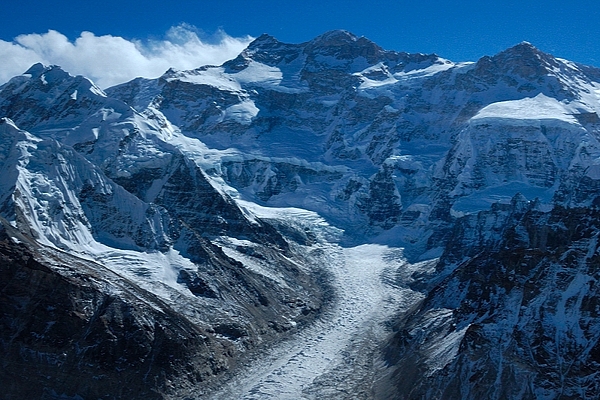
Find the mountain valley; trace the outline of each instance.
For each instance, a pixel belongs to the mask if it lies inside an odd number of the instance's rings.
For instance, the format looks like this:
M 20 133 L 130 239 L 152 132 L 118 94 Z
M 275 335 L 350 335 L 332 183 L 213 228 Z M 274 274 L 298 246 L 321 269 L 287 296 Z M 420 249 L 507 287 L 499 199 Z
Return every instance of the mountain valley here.
M 600 367 L 600 325 L 598 236 L 600 183 L 600 69 L 554 57 L 525 42 L 476 62 L 455 63 L 437 56 L 390 51 L 345 31 L 330 31 L 306 43 L 288 45 L 267 34 L 256 38 L 238 57 L 222 64 L 183 71 L 171 69 L 156 79 L 139 78 L 104 90 L 83 76 L 72 76 L 60 67 L 37 64 L 0 87 L 0 352 L 0 398 L 87 399 L 139 398 L 152 399 L 412 399 L 465 398 L 516 399 L 597 398 Z

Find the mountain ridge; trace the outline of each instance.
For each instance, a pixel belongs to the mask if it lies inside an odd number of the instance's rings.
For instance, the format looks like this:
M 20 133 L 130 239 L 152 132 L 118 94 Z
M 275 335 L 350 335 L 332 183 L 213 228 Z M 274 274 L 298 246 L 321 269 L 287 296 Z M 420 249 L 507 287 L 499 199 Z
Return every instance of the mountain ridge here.
M 164 330 L 181 315 L 183 325 L 202 332 L 210 346 L 194 345 L 193 356 L 178 351 L 178 361 L 157 380 L 136 376 L 136 388 L 148 385 L 155 398 L 202 397 L 197 386 L 206 381 L 207 394 L 228 374 L 234 375 L 249 353 L 265 351 L 285 338 L 324 328 L 328 312 L 360 302 L 339 284 L 345 261 L 359 281 L 361 260 L 344 258 L 377 253 L 382 285 L 406 297 L 392 321 L 372 327 L 384 351 L 380 353 L 364 344 L 382 369 L 370 371 L 356 382 L 380 382 L 359 390 L 374 398 L 434 398 L 438 395 L 557 398 L 561 392 L 549 379 L 559 375 L 570 393 L 592 390 L 589 382 L 544 365 L 542 356 L 527 358 L 526 351 L 552 346 L 552 332 L 561 332 L 561 340 L 576 349 L 569 335 L 586 338 L 586 350 L 597 345 L 595 292 L 583 290 L 597 280 L 596 210 L 600 175 L 600 70 L 553 57 L 524 42 L 473 63 L 455 63 L 437 56 L 385 50 L 367 39 L 338 29 L 301 44 L 285 44 L 266 34 L 256 38 L 239 56 L 219 66 L 204 66 L 188 71 L 167 70 L 159 79 L 140 78 L 102 91 L 84 76 L 72 76 L 59 67 L 37 64 L 0 87 L 0 147 L 4 260 L 2 269 L 12 284 L 0 293 L 10 313 L 1 321 L 4 326 L 37 326 L 44 310 L 35 308 L 35 294 L 14 282 L 14 275 L 38 276 L 23 259 L 31 259 L 64 286 L 67 300 L 76 280 L 59 278 L 62 267 L 54 260 L 64 251 L 70 277 L 81 262 L 83 278 L 99 267 L 121 276 L 128 290 L 107 293 L 93 285 L 94 296 L 126 306 L 137 293 L 149 293 L 170 308 Z M 86 398 L 103 395 L 101 386 L 43 380 L 74 366 L 96 350 L 70 350 L 52 339 L 65 333 L 50 325 L 37 343 L 24 329 L 0 339 L 2 349 L 10 349 L 12 368 L 22 361 L 35 373 L 31 379 L 41 390 Z M 498 382 L 494 364 L 504 353 L 517 361 L 507 367 L 507 382 L 532 368 L 542 371 L 513 392 Z M 95 305 L 91 317 L 84 313 L 76 332 L 87 329 L 101 316 L 111 328 L 122 311 Z M 38 345 L 48 349 L 41 373 L 33 367 L 34 357 L 24 359 L 18 354 L 34 354 Z M 150 301 L 132 309 L 133 321 L 157 316 Z M 34 320 L 20 314 L 15 292 L 30 298 Z M 144 342 L 143 364 L 160 369 L 151 359 L 156 343 Z M 544 300 L 530 281 L 538 275 L 553 300 Z M 510 313 L 515 298 L 525 298 L 528 312 Z M 119 378 L 112 374 L 109 397 L 120 397 Z M 120 330 L 115 343 L 140 328 L 135 322 Z M 327 382 L 317 379 L 303 390 L 318 393 Z M 581 369 L 598 370 L 593 351 Z M 559 316 L 569 312 L 569 328 L 561 330 Z M 499 338 L 505 347 L 498 353 L 487 347 Z M 399 377 L 417 371 L 425 373 L 408 382 Z M 550 284 L 553 275 L 565 275 L 557 288 Z M 49 317 L 67 321 L 75 310 Z M 180 346 L 174 336 L 166 335 L 164 343 Z M 509 313 L 515 326 L 500 323 Z M 101 368 L 116 368 L 115 359 Z M 9 395 L 18 398 L 18 384 Z M 47 296 L 50 285 L 38 294 Z

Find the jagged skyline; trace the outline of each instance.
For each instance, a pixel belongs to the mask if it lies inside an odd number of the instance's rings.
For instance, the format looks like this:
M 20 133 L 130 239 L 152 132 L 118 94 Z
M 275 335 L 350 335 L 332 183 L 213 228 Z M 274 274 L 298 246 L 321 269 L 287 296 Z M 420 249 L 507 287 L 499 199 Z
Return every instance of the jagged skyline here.
M 596 398 L 600 390 L 600 100 L 600 69 L 556 58 L 525 42 L 474 63 L 453 63 L 436 56 L 387 51 L 371 41 L 337 29 L 300 44 L 283 43 L 269 35 L 260 35 L 241 55 L 223 64 L 185 71 L 171 70 L 156 79 L 137 79 L 102 91 L 84 76 L 72 76 L 60 67 L 37 64 L 0 87 L 0 345 L 3 351 L 0 386 L 3 399 L 74 398 L 213 399 L 360 399 L 448 398 L 519 399 Z
M 226 36 L 214 33 L 223 31 L 236 38 L 255 37 L 266 32 L 285 42 L 296 43 L 306 41 L 328 30 L 345 29 L 359 36 L 365 36 L 389 50 L 413 52 L 434 53 L 454 61 L 475 61 L 481 56 L 494 54 L 521 41 L 529 41 L 542 50 L 560 57 L 596 66 L 600 65 L 600 49 L 594 44 L 600 28 L 596 22 L 600 12 L 600 4 L 589 0 L 578 1 L 576 5 L 569 2 L 531 0 L 482 3 L 470 0 L 458 3 L 433 0 L 419 2 L 397 1 L 378 1 L 367 4 L 357 1 L 329 1 L 277 2 L 270 0 L 251 2 L 232 1 L 224 2 L 197 2 L 189 0 L 170 3 L 168 7 L 150 2 L 132 1 L 125 3 L 112 0 L 83 2 L 64 0 L 50 3 L 35 0 L 29 3 L 26 12 L 19 3 L 12 2 L 3 6 L 3 23 L 0 30 L 1 49 L 20 35 L 43 34 L 51 30 L 58 31 L 72 42 L 79 38 L 84 31 L 92 32 L 97 36 L 109 35 L 137 43 L 146 41 L 177 44 L 176 40 L 166 34 L 172 26 L 193 26 L 202 42 L 210 44 L 221 43 Z

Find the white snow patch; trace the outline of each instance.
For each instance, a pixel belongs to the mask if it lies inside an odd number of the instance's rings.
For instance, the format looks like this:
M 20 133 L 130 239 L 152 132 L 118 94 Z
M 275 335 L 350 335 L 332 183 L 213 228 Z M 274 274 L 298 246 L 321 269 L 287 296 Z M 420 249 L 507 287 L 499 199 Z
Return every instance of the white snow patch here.
M 540 94 L 533 98 L 526 98 L 518 100 L 493 103 L 480 110 L 478 114 L 471 118 L 471 123 L 478 124 L 499 122 L 512 125 L 523 126 L 537 125 L 542 121 L 558 121 L 570 124 L 579 125 L 578 121 L 570 112 L 564 104 L 553 98 L 548 97 L 543 94 Z
M 224 72 L 224 67 L 215 67 L 202 70 L 188 71 L 184 73 L 180 74 L 173 78 L 168 78 L 167 81 L 179 80 L 179 81 L 211 86 L 215 87 L 222 90 L 237 91 L 241 91 L 241 84 Z
M 271 87 L 275 87 L 279 85 L 283 79 L 283 75 L 280 69 L 276 67 L 266 65 L 255 61 L 251 61 L 246 68 L 234 74 L 229 75 L 240 83 L 251 83 L 260 84 L 260 86 Z
M 537 198 L 544 204 L 549 204 L 557 187 L 543 188 L 539 187 L 522 182 L 513 181 L 515 182 L 509 182 L 503 185 L 491 186 L 482 190 L 476 191 L 467 196 L 461 197 L 456 200 L 452 207 L 451 212 L 456 217 L 489 209 L 491 205 L 495 203 L 508 204 L 517 193 L 521 193 L 527 200 L 531 201 Z
M 373 80 L 365 77 L 361 78 L 363 79 L 359 87 L 359 90 L 363 90 L 368 89 L 394 84 L 398 82 L 398 80 L 392 76 L 388 78 L 383 80 Z
M 458 352 L 460 344 L 466 332 L 470 325 L 466 325 L 463 329 L 454 331 L 449 333 L 439 340 L 435 341 L 428 355 L 427 362 L 430 369 L 427 374 L 432 374 L 436 371 L 442 369 L 452 361 Z
M 374 88 L 387 85 L 394 84 L 398 81 L 395 77 L 390 74 L 384 64 L 382 62 L 372 66 L 371 66 L 358 73 L 353 74 L 353 75 L 362 77 L 362 81 L 359 87 L 359 90 Z M 364 75 L 373 73 L 379 73 L 388 78 L 382 79 L 372 79 Z
M 89 89 L 89 91 L 95 95 L 97 95 L 103 97 L 107 97 L 103 90 L 101 89 L 90 81 L 90 83 L 92 83 Z
M 223 251 L 227 256 L 244 264 L 244 267 L 249 269 L 254 272 L 266 277 L 277 283 L 281 287 L 289 287 L 281 275 L 272 264 L 267 261 L 261 262 L 255 257 L 249 256 L 241 252 L 236 250 L 236 247 L 244 247 L 250 249 L 258 247 L 254 243 L 246 240 L 242 240 L 231 237 L 220 237 L 219 243 Z
M 339 103 L 339 100 L 321 100 L 321 104 L 322 104 L 327 107 L 331 107 L 334 106 Z
M 226 109 L 225 108 L 223 120 L 233 120 L 241 124 L 246 125 L 251 124 L 253 118 L 255 118 L 258 114 L 259 110 L 251 99 L 246 99 L 240 103 L 231 106 Z
M 408 71 L 404 72 L 399 72 L 392 75 L 399 80 L 405 80 L 419 78 L 428 77 L 447 70 L 453 68 L 456 64 L 448 60 L 442 59 L 440 57 L 439 62 L 425 68 L 418 68 L 410 69 L 410 65 L 407 66 Z
M 592 179 L 596 180 L 600 180 L 600 164 L 593 164 L 588 167 L 586 171 L 586 176 Z
M 187 71 L 181 72 L 172 77 L 167 79 L 168 81 L 177 80 L 190 83 L 207 85 L 215 87 L 222 90 L 234 91 L 238 92 L 243 90 L 243 85 L 258 86 L 282 92 L 295 93 L 305 89 L 297 77 L 292 76 L 284 82 L 283 72 L 277 67 L 269 66 L 253 60 L 250 60 L 247 67 L 237 72 L 226 72 L 225 67 L 210 67 L 200 70 Z
M 93 248 L 88 250 L 87 253 L 89 257 L 97 261 L 118 273 L 126 276 L 139 284 L 143 287 L 164 298 L 169 300 L 170 293 L 164 286 L 170 287 L 181 293 L 192 295 L 184 284 L 178 283 L 177 279 L 179 271 L 183 269 L 197 270 L 197 266 L 193 264 L 190 260 L 182 256 L 178 251 L 171 248 L 166 253 L 156 252 L 140 252 L 116 249 L 98 244 Z

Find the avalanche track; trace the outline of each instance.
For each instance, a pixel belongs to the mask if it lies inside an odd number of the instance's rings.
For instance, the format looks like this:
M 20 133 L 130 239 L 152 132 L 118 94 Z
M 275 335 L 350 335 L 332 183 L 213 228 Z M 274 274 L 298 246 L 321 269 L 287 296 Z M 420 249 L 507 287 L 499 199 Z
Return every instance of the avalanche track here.
M 248 366 L 217 393 L 211 395 L 210 399 L 313 399 L 370 398 L 374 375 L 377 368 L 376 347 L 386 335 L 385 321 L 395 313 L 410 306 L 419 298 L 419 294 L 408 289 L 395 286 L 392 279 L 399 267 L 409 267 L 402 255 L 402 250 L 379 245 L 368 244 L 346 249 L 333 244 L 327 244 L 322 247 L 330 255 L 332 262 L 327 268 L 333 277 L 335 299 L 333 306 L 317 322 L 301 331 L 295 336 L 271 349 L 265 357 Z

